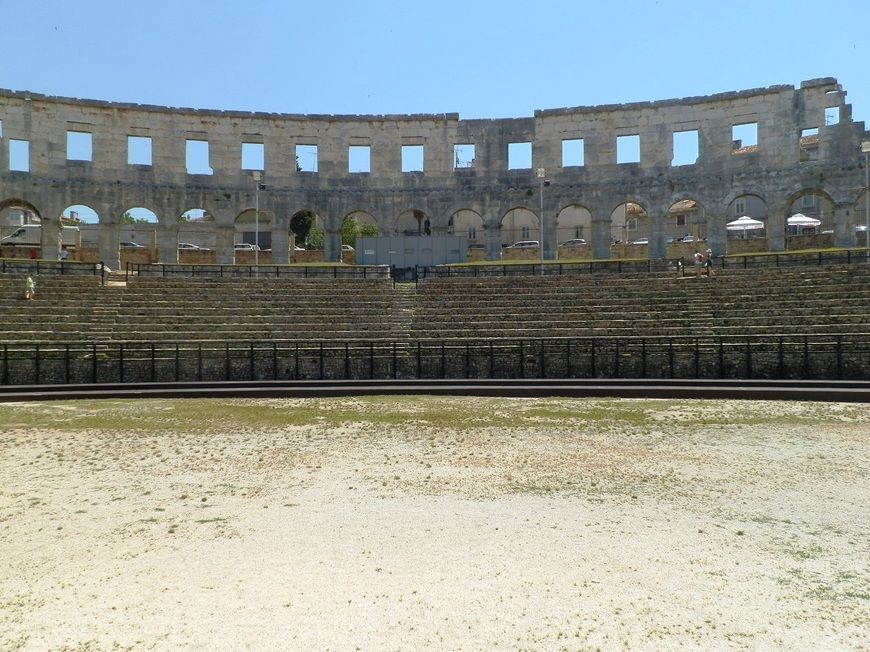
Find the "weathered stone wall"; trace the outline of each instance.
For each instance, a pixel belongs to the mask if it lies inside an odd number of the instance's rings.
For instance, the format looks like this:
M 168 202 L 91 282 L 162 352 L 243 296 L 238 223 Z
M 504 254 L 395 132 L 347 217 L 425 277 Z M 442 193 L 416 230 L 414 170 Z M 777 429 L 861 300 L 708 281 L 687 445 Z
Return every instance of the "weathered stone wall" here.
M 641 204 L 649 215 L 650 243 L 642 253 L 658 259 L 666 255 L 665 222 L 669 206 L 689 197 L 704 207 L 708 245 L 718 254 L 726 252 L 726 209 L 734 198 L 747 193 L 762 197 L 768 208 L 767 246 L 774 251 L 786 249 L 785 220 L 792 199 L 810 190 L 831 200 L 835 241 L 840 246 L 854 245 L 854 216 L 864 182 L 859 143 L 868 138 L 863 123 L 852 123 L 850 106 L 835 78 L 804 81 L 799 88 L 778 86 L 708 96 L 620 105 L 539 110 L 530 118 L 460 120 L 458 114 L 350 116 L 272 114 L 171 108 L 51 97 L 26 92 L 0 91 L 0 209 L 12 206 L 32 209 L 51 227 L 66 207 L 83 203 L 100 214 L 100 257 L 111 266 L 119 264 L 119 218 L 132 207 L 147 207 L 159 217 L 158 256 L 161 262 L 177 261 L 178 217 L 189 208 L 204 208 L 214 219 L 217 263 L 233 262 L 233 224 L 242 211 L 254 208 L 257 199 L 249 170 L 242 170 L 242 143 L 263 143 L 265 152 L 264 189 L 259 192 L 259 206 L 271 219 L 274 263 L 287 262 L 292 256 L 287 237 L 291 217 L 300 210 L 312 210 L 322 218 L 327 232 L 325 259 L 335 262 L 341 258 L 339 229 L 343 218 L 356 210 L 370 214 L 383 233 L 396 233 L 400 214 L 410 210 L 423 212 L 435 233 L 447 232 L 451 216 L 463 208 L 479 214 L 488 260 L 502 256 L 499 228 L 507 212 L 518 207 L 540 214 L 539 182 L 534 169 L 543 167 L 552 183 L 544 192 L 544 256 L 556 257 L 556 216 L 566 206 L 583 205 L 592 215 L 591 249 L 597 259 L 611 256 L 611 211 L 626 200 Z M 694 164 L 671 166 L 673 133 L 697 129 L 700 155 Z M 208 141 L 211 174 L 187 174 L 185 148 L 186 139 Z M 92 161 L 67 161 L 67 131 L 92 133 Z M 152 165 L 128 165 L 128 136 L 151 137 Z M 734 154 L 732 126 L 749 122 L 758 124 L 758 146 Z M 638 163 L 616 163 L 617 136 L 639 135 L 641 157 Z M 29 172 L 9 171 L 9 139 L 29 141 Z M 532 160 L 530 169 L 508 169 L 508 144 L 531 142 Z M 585 165 L 562 167 L 562 140 L 583 138 Z M 369 173 L 348 173 L 348 147 L 370 146 L 371 168 Z M 402 173 L 402 145 L 424 146 L 424 171 Z M 295 154 L 297 144 L 318 146 L 317 172 L 297 172 Z M 802 162 L 799 143 L 802 129 L 818 128 L 818 157 Z M 473 167 L 454 168 L 454 146 L 458 144 L 475 145 Z M 43 229 L 43 258 L 54 257 L 59 237 L 51 228 Z M 840 122 L 825 126 L 824 113 L 826 108 L 839 107 Z

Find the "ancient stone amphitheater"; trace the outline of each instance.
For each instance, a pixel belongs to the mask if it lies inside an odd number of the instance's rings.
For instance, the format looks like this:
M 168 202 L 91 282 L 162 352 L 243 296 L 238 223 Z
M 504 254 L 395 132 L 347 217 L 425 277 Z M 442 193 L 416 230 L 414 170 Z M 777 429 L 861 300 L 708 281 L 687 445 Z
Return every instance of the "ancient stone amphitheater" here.
M 461 121 L 455 114 L 399 116 L 299 116 L 166 108 L 47 97 L 25 92 L 0 91 L 0 217 L 16 212 L 41 224 L 40 259 L 0 259 L 1 384 L 41 383 L 334 378 L 870 378 L 870 268 L 863 245 L 865 125 L 853 122 L 845 94 L 834 79 L 815 79 L 801 84 L 639 104 L 537 111 L 533 118 Z M 465 234 L 491 264 L 464 275 L 432 273 L 416 285 L 396 285 L 383 268 L 292 266 L 292 219 L 303 211 L 316 215 L 326 234 L 323 261 L 340 262 L 342 225 L 347 218 L 371 223 L 383 234 Z M 119 269 L 126 213 L 136 208 L 150 211 L 154 260 L 129 275 L 107 275 L 87 262 L 58 262 L 62 217 L 74 206 L 87 206 L 96 216 L 98 260 Z M 268 267 L 234 266 L 240 220 L 258 204 L 271 247 Z M 540 235 L 546 265 L 499 266 L 505 243 Z M 212 266 L 179 265 L 179 239 L 185 232 L 213 238 Z M 703 279 L 674 265 L 701 240 L 715 253 L 719 276 Z M 744 214 L 763 223 L 757 235 L 729 230 L 726 224 Z M 819 221 L 811 235 L 789 226 L 786 218 L 800 212 Z M 21 301 L 22 280 L 28 273 L 37 277 L 37 301 Z M 576 237 L 589 242 L 578 249 L 557 246 Z

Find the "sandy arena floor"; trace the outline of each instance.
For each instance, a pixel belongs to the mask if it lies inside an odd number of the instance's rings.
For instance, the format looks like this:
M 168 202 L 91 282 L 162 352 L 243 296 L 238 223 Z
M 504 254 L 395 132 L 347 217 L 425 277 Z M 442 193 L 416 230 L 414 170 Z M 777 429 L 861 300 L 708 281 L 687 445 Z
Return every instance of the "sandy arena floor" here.
M 530 650 L 697 649 L 870 650 L 870 406 L 808 403 L 593 400 L 516 400 L 418 397 L 318 400 L 220 401 L 124 401 L 0 404 L 0 650 L 178 649 L 221 650 Z

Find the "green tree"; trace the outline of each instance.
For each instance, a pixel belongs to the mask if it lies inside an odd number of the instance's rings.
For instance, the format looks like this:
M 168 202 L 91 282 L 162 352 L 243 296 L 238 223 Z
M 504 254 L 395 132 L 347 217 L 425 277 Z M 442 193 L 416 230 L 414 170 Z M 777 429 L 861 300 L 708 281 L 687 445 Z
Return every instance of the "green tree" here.
M 301 211 L 293 216 L 290 223 L 290 229 L 294 234 L 297 245 L 304 246 L 308 244 L 309 238 L 309 234 L 315 221 L 315 214 L 311 211 Z
M 373 224 L 368 223 L 364 223 L 359 225 L 359 235 L 362 237 L 376 237 L 380 234 L 377 226 Z
M 120 224 L 133 225 L 136 221 L 132 215 L 128 212 L 125 212 L 122 216 L 120 220 Z
M 308 233 L 306 242 L 307 248 L 312 249 L 321 250 L 325 248 L 325 232 L 323 228 L 315 224 L 311 226 L 311 227 Z

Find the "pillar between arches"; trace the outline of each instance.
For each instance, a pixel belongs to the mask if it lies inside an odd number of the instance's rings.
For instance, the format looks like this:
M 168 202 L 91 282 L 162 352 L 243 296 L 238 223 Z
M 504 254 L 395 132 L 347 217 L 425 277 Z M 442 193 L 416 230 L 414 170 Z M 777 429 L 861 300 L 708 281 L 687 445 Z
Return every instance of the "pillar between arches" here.
M 272 246 L 271 259 L 273 264 L 287 264 L 289 261 L 289 256 L 290 238 L 288 230 L 284 228 L 273 228 L 271 231 L 271 242 Z
M 174 225 L 170 226 L 160 225 L 157 231 L 158 263 L 178 263 L 178 226 Z
M 215 226 L 216 252 L 216 262 L 219 264 L 233 264 L 235 260 L 234 242 L 235 226 Z
M 120 269 L 120 256 L 119 252 L 120 230 L 120 224 L 116 223 L 101 223 L 99 231 L 99 246 L 100 260 L 109 268 L 115 270 Z

